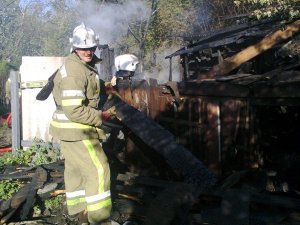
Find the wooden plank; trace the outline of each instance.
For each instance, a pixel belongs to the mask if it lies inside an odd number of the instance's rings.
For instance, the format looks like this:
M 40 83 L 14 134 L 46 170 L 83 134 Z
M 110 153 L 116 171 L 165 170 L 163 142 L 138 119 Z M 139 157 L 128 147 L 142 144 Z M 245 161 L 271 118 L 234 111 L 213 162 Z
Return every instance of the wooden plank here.
M 120 95 L 121 95 L 123 100 L 129 104 L 133 105 L 132 95 L 131 88 L 131 81 L 127 80 L 120 80 L 118 86 L 118 91 Z
M 220 104 L 218 100 L 215 99 L 206 103 L 207 116 L 207 120 L 206 131 L 204 135 L 205 145 L 206 146 L 205 157 L 206 163 L 209 167 L 211 169 L 216 173 L 219 175 L 221 174 L 221 160 L 222 156 L 221 149 L 221 131 L 220 110 Z
M 133 96 L 132 95 L 133 103 L 132 107 L 133 106 L 138 109 L 139 109 L 139 111 L 146 113 L 148 116 L 149 114 L 149 106 L 150 94 L 149 85 L 146 80 L 132 80 L 132 89 L 131 89 Z
M 31 182 L 30 183 L 30 187 L 27 194 L 26 200 L 20 212 L 20 216 L 21 220 L 26 220 L 30 211 L 33 207 L 35 202 L 36 193 L 37 189 L 41 187 L 47 179 L 47 173 L 42 167 L 38 167 L 36 170 Z
M 149 112 L 149 116 L 152 118 L 156 118 L 159 112 L 159 107 L 158 100 L 159 92 L 157 80 L 155 79 L 150 78 L 149 82 L 150 88 L 150 93 Z
M 225 82 L 216 82 L 213 80 L 211 81 L 203 81 L 199 82 L 191 81 L 185 81 L 178 83 L 178 87 L 180 95 L 204 96 L 218 97 L 222 96 L 223 97 L 248 97 L 250 92 L 248 87 L 246 86 L 239 85 Z

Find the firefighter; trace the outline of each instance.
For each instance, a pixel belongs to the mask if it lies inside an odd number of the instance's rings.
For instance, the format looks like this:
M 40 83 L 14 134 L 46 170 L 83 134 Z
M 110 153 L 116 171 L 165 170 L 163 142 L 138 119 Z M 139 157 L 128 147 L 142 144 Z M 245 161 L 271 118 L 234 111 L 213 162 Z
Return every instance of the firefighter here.
M 109 219 L 111 213 L 112 205 L 110 187 L 110 170 L 107 157 L 102 148 L 101 141 L 105 140 L 106 136 L 104 132 L 101 128 L 101 124 L 108 119 L 115 117 L 116 113 L 114 106 L 105 111 L 98 110 L 100 88 L 99 79 L 95 64 L 101 61 L 95 54 L 99 39 L 93 30 L 82 23 L 73 30 L 73 37 L 69 39 L 72 45 L 71 52 L 53 79 L 54 85 L 52 92 L 57 108 L 53 115 L 50 125 L 50 134 L 55 138 L 59 139 L 62 153 L 65 160 L 65 169 L 64 174 L 66 193 L 66 199 L 69 218 L 74 221 L 86 213 L 89 224 L 112 224 Z
M 120 80 L 126 80 L 131 79 L 134 75 L 136 70 L 139 63 L 138 59 L 135 55 L 131 54 L 122 54 L 124 55 L 120 55 L 116 56 L 114 62 L 116 71 L 112 78 L 110 82 L 106 83 L 106 92 L 108 93 L 112 93 L 114 94 L 110 96 L 114 96 L 116 95 L 120 97 L 121 98 L 118 94 L 119 88 L 119 84 Z M 113 141 L 112 148 L 115 152 L 120 152 L 124 146 L 125 140 L 125 136 L 122 130 L 118 128 L 116 128 L 111 130 L 110 141 L 114 140 Z
M 135 73 L 137 66 L 139 63 L 138 59 L 135 55 L 131 54 L 122 54 L 124 55 L 120 55 L 115 58 L 115 64 L 116 72 L 111 81 L 111 83 L 112 85 L 117 87 L 118 85 L 118 81 L 121 79 L 131 79 Z

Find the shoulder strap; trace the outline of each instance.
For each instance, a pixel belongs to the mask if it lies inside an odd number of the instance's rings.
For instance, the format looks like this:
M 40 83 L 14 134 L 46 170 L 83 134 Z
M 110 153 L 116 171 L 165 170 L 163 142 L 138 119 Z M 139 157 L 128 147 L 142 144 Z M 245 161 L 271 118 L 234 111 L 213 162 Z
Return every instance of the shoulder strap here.
M 48 79 L 48 80 L 47 84 L 43 87 L 39 93 L 37 94 L 36 99 L 37 100 L 43 101 L 47 99 L 51 93 L 53 89 L 54 85 L 54 82 L 53 81 L 59 69 L 57 69 Z

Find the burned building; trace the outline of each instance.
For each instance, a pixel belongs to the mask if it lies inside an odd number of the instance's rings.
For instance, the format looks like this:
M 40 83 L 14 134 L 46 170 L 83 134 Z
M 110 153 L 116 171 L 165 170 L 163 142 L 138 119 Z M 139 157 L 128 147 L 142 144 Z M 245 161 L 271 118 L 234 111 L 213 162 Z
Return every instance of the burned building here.
M 268 21 L 264 22 L 255 22 L 238 25 L 216 32 L 204 34 L 199 37 L 189 37 L 190 44 L 165 58 L 171 60 L 175 57 L 180 57 L 182 68 L 182 81 L 159 84 L 154 80 L 150 80 L 149 84 L 145 81 L 124 81 L 121 86 L 120 93 L 128 103 L 144 112 L 175 135 L 178 143 L 187 147 L 209 167 L 221 176 L 230 174 L 232 170 L 237 170 L 265 165 L 278 153 L 278 157 L 283 161 L 282 154 L 295 155 L 294 160 L 298 159 L 297 152 L 297 137 L 300 131 L 299 126 L 299 95 L 297 90 L 300 84 L 299 61 L 299 38 L 297 34 L 299 29 L 299 22 L 297 21 L 286 30 L 276 21 Z
M 221 216 L 217 219 L 207 211 L 207 220 L 202 218 L 198 224 L 256 224 L 268 224 L 268 220 L 275 224 L 286 221 L 290 213 L 298 207 L 300 183 L 298 177 L 300 159 L 298 138 L 300 133 L 300 96 L 298 91 L 300 83 L 299 44 L 299 36 L 300 20 L 283 27 L 279 22 L 273 21 L 251 22 L 194 37 L 188 39 L 190 44 L 166 57 L 172 67 L 172 58 L 180 57 L 182 68 L 182 80 L 178 82 L 172 82 L 172 75 L 170 71 L 170 81 L 165 84 L 157 84 L 156 79 L 148 82 L 124 81 L 120 92 L 126 102 L 148 115 L 158 123 L 174 134 L 177 143 L 186 147 L 212 171 L 218 178 L 223 191 L 219 206 L 228 213 L 220 212 L 220 208 L 214 212 Z M 286 215 L 276 219 L 268 217 L 269 213 L 273 214 L 278 208 L 282 209 L 281 213 Z M 262 211 L 264 215 L 260 222 L 255 221 L 257 213 Z M 231 212 L 225 204 L 232 206 Z M 244 219 L 238 219 L 244 213 Z M 241 203 L 245 196 L 245 204 Z M 258 191 L 255 195 L 252 190 Z M 267 194 L 276 194 L 271 197 Z M 244 195 L 244 191 L 249 194 Z

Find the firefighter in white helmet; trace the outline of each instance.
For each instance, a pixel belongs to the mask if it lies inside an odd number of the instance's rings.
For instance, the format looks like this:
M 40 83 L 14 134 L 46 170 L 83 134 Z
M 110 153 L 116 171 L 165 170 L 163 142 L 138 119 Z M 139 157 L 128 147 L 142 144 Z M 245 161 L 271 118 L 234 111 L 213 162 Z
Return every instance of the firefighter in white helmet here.
M 112 85 L 115 86 L 116 86 L 119 79 L 129 79 L 134 75 L 137 68 L 137 66 L 139 63 L 138 59 L 135 55 L 131 54 L 122 54 L 124 55 L 120 55 L 115 58 L 115 64 L 116 72 L 111 81 Z
M 95 54 L 99 39 L 93 30 L 82 23 L 74 29 L 72 38 L 69 39 L 72 45 L 71 51 L 62 67 L 58 71 L 54 79 L 54 86 L 52 92 L 57 108 L 53 115 L 50 127 L 50 132 L 52 136 L 60 140 L 61 151 L 65 159 L 65 169 L 64 174 L 66 193 L 67 207 L 69 216 L 74 222 L 79 216 L 81 217 L 87 214 L 89 224 L 102 224 L 110 217 L 112 205 L 110 187 L 110 170 L 107 158 L 102 148 L 101 141 L 107 137 L 101 127 L 102 123 L 116 115 L 115 106 L 105 111 L 98 111 L 100 86 L 98 73 L 95 66 L 100 60 Z

